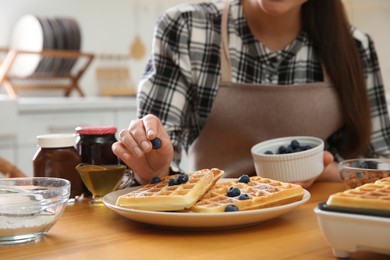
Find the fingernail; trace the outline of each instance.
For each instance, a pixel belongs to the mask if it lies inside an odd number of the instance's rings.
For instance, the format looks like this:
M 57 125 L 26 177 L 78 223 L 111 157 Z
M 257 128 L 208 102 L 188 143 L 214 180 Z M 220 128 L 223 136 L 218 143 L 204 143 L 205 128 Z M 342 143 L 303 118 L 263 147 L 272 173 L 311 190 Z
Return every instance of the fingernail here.
M 140 157 L 140 156 L 144 155 L 143 154 L 142 150 L 138 147 L 134 148 L 134 151 L 136 155 Z
M 130 155 L 127 153 L 125 153 L 122 155 L 125 160 L 126 160 L 130 159 Z
M 150 136 L 154 135 L 155 134 L 154 130 L 148 130 L 147 135 Z
M 141 145 L 142 145 L 142 148 L 145 152 L 149 147 L 150 146 L 149 142 L 145 141 L 143 141 Z

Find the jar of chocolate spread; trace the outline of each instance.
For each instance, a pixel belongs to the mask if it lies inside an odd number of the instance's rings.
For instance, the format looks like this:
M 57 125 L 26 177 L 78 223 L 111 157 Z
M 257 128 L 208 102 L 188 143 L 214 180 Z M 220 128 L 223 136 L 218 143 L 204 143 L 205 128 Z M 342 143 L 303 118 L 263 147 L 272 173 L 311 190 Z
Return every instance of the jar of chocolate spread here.
M 75 168 L 77 165 L 81 163 L 81 158 L 75 147 L 76 141 L 76 134 L 49 134 L 47 135 L 41 135 L 37 136 L 37 140 L 39 148 L 33 158 L 33 171 L 34 177 L 56 177 L 66 179 L 71 182 L 71 191 L 70 198 L 75 199 L 81 195 L 84 190 L 82 180 L 79 174 Z

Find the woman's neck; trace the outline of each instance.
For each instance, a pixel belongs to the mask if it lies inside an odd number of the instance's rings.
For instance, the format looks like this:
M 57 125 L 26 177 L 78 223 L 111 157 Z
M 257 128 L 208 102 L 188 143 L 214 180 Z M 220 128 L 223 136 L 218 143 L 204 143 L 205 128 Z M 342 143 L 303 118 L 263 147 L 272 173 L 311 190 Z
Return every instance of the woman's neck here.
M 274 52 L 284 49 L 288 45 L 297 37 L 301 29 L 301 23 L 300 8 L 292 9 L 280 15 L 276 15 L 267 13 L 262 10 L 256 0 L 242 0 L 243 10 L 249 27 L 254 37 L 260 41 L 269 49 Z

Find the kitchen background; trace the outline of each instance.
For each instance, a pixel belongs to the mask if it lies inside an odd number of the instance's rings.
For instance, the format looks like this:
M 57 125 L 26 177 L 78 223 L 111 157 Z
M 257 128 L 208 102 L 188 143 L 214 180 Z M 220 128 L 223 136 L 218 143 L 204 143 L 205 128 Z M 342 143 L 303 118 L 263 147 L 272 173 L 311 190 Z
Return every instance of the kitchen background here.
M 145 67 L 150 50 L 154 25 L 158 17 L 165 9 L 177 4 L 187 2 L 201 2 L 201 0 L 150 0 L 144 1 L 134 0 L 14 0 L 0 0 L 3 7 L 0 11 L 0 48 L 8 48 L 15 25 L 21 17 L 28 14 L 52 17 L 70 17 L 77 20 L 81 33 L 81 51 L 94 54 L 95 58 L 79 82 L 81 89 L 85 92 L 86 98 L 57 98 L 62 95 L 52 91 L 44 92 L 24 92 L 22 98 L 8 99 L 4 87 L 0 86 L 0 155 L 7 158 L 22 168 L 28 175 L 32 175 L 31 160 L 36 148 L 36 134 L 42 134 L 69 131 L 73 131 L 75 126 L 82 124 L 115 124 L 120 129 L 125 127 L 135 115 L 135 98 L 128 98 L 102 99 L 98 98 L 101 94 L 97 77 L 97 72 L 101 66 L 111 65 L 124 67 L 129 71 L 126 75 L 129 85 L 136 87 Z M 363 31 L 369 33 L 375 41 L 386 89 L 390 92 L 390 36 L 388 29 L 390 22 L 390 0 L 343 0 L 346 4 L 348 13 L 353 24 Z M 135 41 L 143 47 L 145 52 L 138 57 L 131 56 Z M 25 99 L 31 96 L 37 97 L 37 99 Z M 76 92 L 72 92 L 71 96 L 78 96 Z M 118 59 L 107 59 L 113 57 Z
M 111 1 L 101 0 L 16 0 L 12 1 L 0 0 L 4 7 L 0 11 L 0 47 L 8 47 L 13 29 L 17 22 L 23 15 L 30 14 L 46 16 L 62 16 L 73 17 L 78 21 L 82 35 L 82 51 L 98 54 L 129 54 L 130 48 L 138 35 L 145 47 L 146 53 L 141 59 L 130 59 L 128 63 L 130 72 L 131 84 L 135 85 L 141 76 L 149 54 L 154 24 L 159 15 L 167 8 L 176 4 L 186 2 L 202 2 L 198 0 L 150 0 L 146 1 L 132 0 L 115 0 Z M 344 0 L 352 23 L 372 36 L 375 41 L 386 87 L 390 90 L 390 44 L 390 35 L 387 28 L 390 23 L 390 0 Z M 80 84 L 87 96 L 94 96 L 99 94 L 95 78 L 95 70 L 101 60 L 96 58 L 81 80 Z

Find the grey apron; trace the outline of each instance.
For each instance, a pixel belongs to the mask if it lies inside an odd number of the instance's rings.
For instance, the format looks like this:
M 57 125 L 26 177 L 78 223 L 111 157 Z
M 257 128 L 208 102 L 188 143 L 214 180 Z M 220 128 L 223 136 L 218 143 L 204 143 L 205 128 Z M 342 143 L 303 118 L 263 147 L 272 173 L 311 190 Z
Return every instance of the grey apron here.
M 231 69 L 228 48 L 228 41 L 227 24 L 229 8 L 228 3 L 222 15 L 221 30 L 221 82 L 209 116 L 199 136 L 189 147 L 188 155 L 189 171 L 205 168 L 219 168 L 225 171 L 224 177 L 237 177 L 243 174 L 254 175 L 255 169 L 250 150 L 252 146 L 259 142 L 269 139 L 286 136 L 315 136 L 325 140 L 343 125 L 341 110 L 337 93 L 327 79 L 325 72 L 325 82 L 297 85 L 270 85 L 233 83 L 231 79 Z

